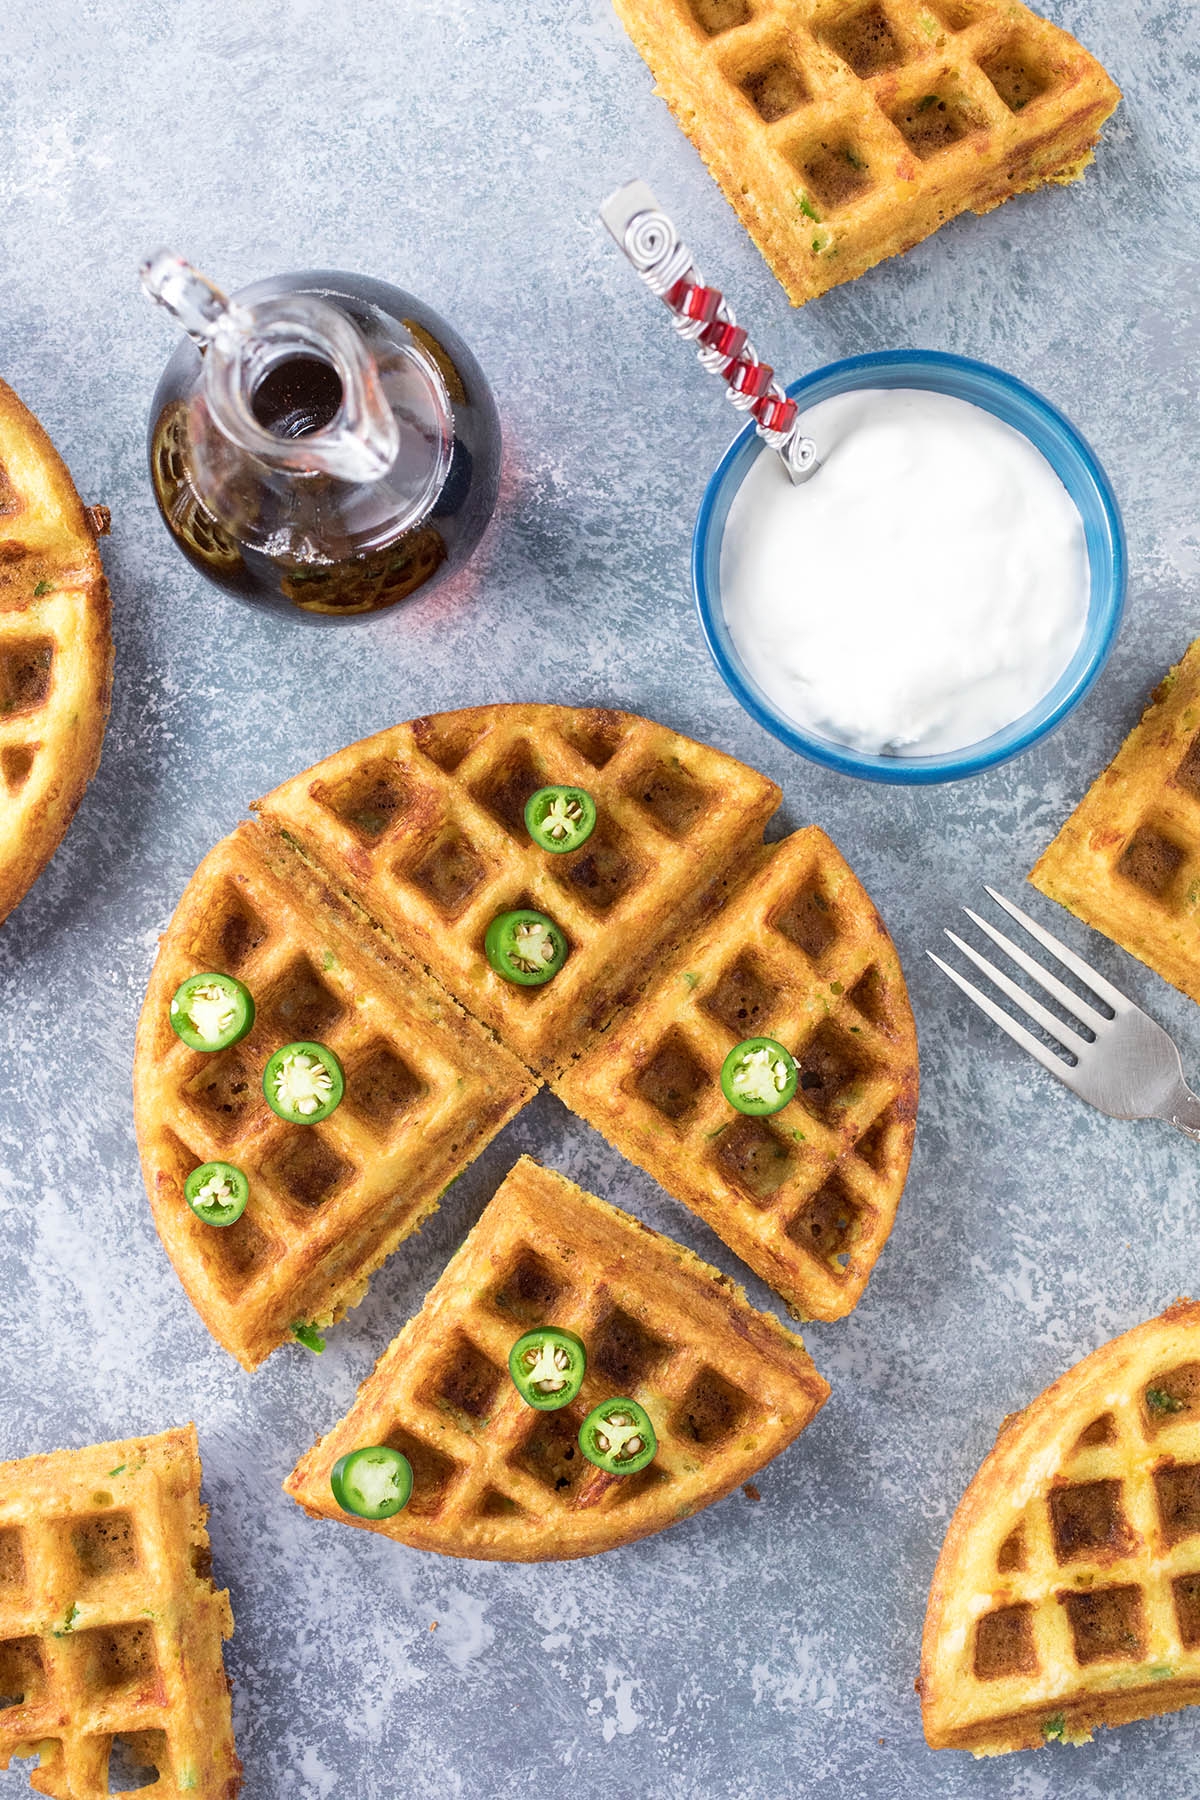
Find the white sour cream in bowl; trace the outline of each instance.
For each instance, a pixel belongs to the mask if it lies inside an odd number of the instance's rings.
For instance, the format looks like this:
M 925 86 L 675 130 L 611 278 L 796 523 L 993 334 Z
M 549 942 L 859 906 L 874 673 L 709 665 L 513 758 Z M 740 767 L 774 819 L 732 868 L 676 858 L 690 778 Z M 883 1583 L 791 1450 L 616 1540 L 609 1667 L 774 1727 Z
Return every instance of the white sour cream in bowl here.
M 758 456 L 732 502 L 724 532 L 720 570 L 722 604 L 733 642 L 757 685 L 789 718 L 837 742 L 878 755 L 933 754 L 961 750 L 988 737 L 1032 708 L 1063 674 L 1082 638 L 1090 585 L 1082 518 L 1045 456 L 1014 428 L 969 402 L 926 389 L 858 389 L 823 400 L 803 414 L 804 431 L 818 443 L 824 465 L 809 482 L 793 487 L 778 456 Z
M 989 366 L 930 352 L 897 352 L 855 359 L 796 384 L 803 429 L 817 443 L 823 465 L 811 480 L 794 487 L 779 458 L 743 433 L 713 477 L 697 529 L 695 579 L 703 626 L 720 671 L 744 705 L 785 743 L 835 767 L 889 781 L 946 780 L 1002 760 L 1052 727 L 1089 687 L 1116 635 L 1124 588 L 1124 548 L 1119 516 L 1105 474 L 1073 427 L 1031 390 Z M 884 384 L 871 385 L 872 366 L 886 365 Z M 993 399 L 1014 423 L 988 409 Z

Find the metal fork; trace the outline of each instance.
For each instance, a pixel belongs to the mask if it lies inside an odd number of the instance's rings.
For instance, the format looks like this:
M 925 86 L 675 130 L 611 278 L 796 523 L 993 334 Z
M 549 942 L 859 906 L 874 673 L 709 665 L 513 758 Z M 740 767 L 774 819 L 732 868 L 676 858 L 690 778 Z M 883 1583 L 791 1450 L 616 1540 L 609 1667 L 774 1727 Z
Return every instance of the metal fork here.
M 1048 1033 L 1074 1061 L 1065 1060 L 931 950 L 927 952 L 933 962 L 997 1024 L 1048 1071 L 1080 1097 L 1112 1118 L 1162 1118 L 1192 1139 L 1200 1141 L 1200 1097 L 1185 1084 L 1178 1047 L 1166 1031 L 1062 942 L 992 887 L 985 888 L 990 897 L 1112 1011 L 1108 1017 L 1070 989 L 1029 954 L 970 908 L 963 909 L 971 920 L 1076 1021 L 1093 1034 L 1090 1040 L 1072 1029 L 952 930 L 944 934 L 994 985 Z

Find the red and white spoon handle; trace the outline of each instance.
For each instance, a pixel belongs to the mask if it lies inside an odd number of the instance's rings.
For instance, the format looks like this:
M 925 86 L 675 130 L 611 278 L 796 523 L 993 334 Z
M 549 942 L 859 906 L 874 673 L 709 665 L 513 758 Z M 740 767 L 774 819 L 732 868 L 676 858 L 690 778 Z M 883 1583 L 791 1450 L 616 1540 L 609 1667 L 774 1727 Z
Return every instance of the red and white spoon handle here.
M 611 234 L 646 284 L 670 309 L 675 330 L 695 344 L 701 365 L 726 381 L 730 403 L 753 417 L 758 435 L 782 458 L 793 483 L 806 481 L 820 466 L 815 443 L 799 431 L 798 409 L 768 365 L 761 360 L 720 290 L 705 283 L 671 220 L 661 211 L 648 185 L 637 179 L 616 190 L 601 206 L 601 215 Z

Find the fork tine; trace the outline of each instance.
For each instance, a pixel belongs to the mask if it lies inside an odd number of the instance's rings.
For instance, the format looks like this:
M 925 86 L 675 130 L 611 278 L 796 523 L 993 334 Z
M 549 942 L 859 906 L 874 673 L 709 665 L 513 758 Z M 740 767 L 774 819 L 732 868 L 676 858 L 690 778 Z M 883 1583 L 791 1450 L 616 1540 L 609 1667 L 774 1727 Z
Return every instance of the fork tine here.
M 964 911 L 969 918 L 1067 1011 L 1098 1035 L 1112 1022 L 1096 1011 L 1038 962 L 971 908 L 963 907 Z
M 931 960 L 1006 1033 L 1029 1052 L 1045 1069 L 1074 1091 L 1078 1092 L 1074 1070 L 1057 1057 L 1037 1038 L 932 951 L 926 951 Z
M 943 933 L 985 976 L 1022 1010 L 1035 1020 L 1052 1037 L 1077 1057 L 1081 1057 L 1090 1047 L 1087 1042 L 1056 1017 L 1039 1001 L 1029 994 L 967 942 L 948 929 Z
M 1095 994 L 1119 1013 L 1135 1008 L 1133 1002 L 1075 953 L 1036 921 L 995 889 L 985 884 L 986 892 L 1040 943 L 1055 956 Z

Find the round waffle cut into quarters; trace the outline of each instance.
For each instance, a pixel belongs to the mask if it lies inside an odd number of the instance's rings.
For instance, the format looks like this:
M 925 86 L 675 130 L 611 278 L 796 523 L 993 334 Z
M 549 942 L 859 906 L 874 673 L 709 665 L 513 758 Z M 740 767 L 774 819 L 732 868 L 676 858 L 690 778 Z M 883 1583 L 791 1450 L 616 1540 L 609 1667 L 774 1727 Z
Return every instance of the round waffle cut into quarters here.
M 252 1368 L 299 1326 L 330 1324 L 361 1296 L 371 1271 L 436 1207 L 440 1194 L 544 1081 L 705 1220 L 799 1312 L 837 1318 L 857 1301 L 890 1229 L 908 1168 L 917 1102 L 917 1045 L 899 961 L 868 897 L 829 840 L 814 827 L 767 847 L 761 834 L 781 795 L 768 778 L 723 754 L 631 713 L 531 704 L 486 706 L 406 722 L 339 752 L 278 788 L 198 868 L 162 941 L 139 1026 L 134 1072 L 135 1116 L 146 1181 L 160 1235 L 191 1298 L 217 1339 Z M 289 1125 L 272 1114 L 261 1092 L 266 1059 L 290 1041 L 324 1042 L 345 1067 L 345 1100 L 318 1125 Z M 233 975 L 252 991 L 257 1013 L 250 1036 L 215 1054 L 188 1049 L 169 1025 L 169 999 L 187 977 L 207 970 Z M 774 1118 L 744 1118 L 721 1099 L 720 1063 L 742 1038 L 777 1036 L 801 1067 L 797 1097 Z M 496 915 L 526 906 L 553 917 L 568 942 L 567 962 L 544 986 L 514 986 L 487 963 L 484 936 Z M 577 850 L 554 855 L 533 841 L 523 819 L 528 798 L 550 784 L 587 790 L 598 807 L 594 832 Z M 207 1161 L 231 1162 L 250 1179 L 249 1203 L 234 1225 L 214 1228 L 193 1215 L 183 1193 L 188 1173 Z
M 419 1548 L 484 1560 L 533 1561 L 579 1557 L 619 1547 L 685 1518 L 744 1483 L 802 1432 L 830 1393 L 799 1338 L 748 1304 L 737 1285 L 687 1250 L 524 1156 L 504 1182 L 416 1315 L 384 1354 L 345 1418 L 301 1460 L 284 1487 L 311 1515 L 358 1525 Z M 508 1352 L 523 1332 L 547 1323 L 574 1332 L 585 1344 L 588 1369 L 578 1399 L 556 1411 L 538 1411 L 526 1404 L 508 1374 Z M 405 1454 L 413 1470 L 413 1495 L 402 1512 L 375 1524 L 342 1512 L 330 1490 L 330 1471 L 342 1454 L 382 1443 Z M 652 1463 L 636 1475 L 609 1474 L 583 1458 L 577 1436 L 588 1411 L 616 1394 L 639 1403 L 651 1418 L 659 1447 Z
M 150 1437 L 38 1455 L 0 1465 L 0 1769 L 8 1769 L 11 1757 L 39 1759 L 30 1777 L 32 1788 L 57 1800 L 89 1800 L 151 1788 L 158 1800 L 234 1800 L 241 1788 L 241 1766 L 234 1747 L 229 1686 L 223 1667 L 222 1641 L 234 1631 L 229 1596 L 212 1585 L 196 1431 L 191 1425 Z
M 924 1632 L 920 1681 L 926 1737 L 931 1746 L 967 1748 L 980 1757 L 1057 1742 L 1084 1743 L 1097 1725 L 1116 1725 L 1200 1701 L 1200 1305 L 1181 1301 L 1159 1317 L 1105 1344 L 1062 1376 L 1026 1409 L 1007 1420 L 954 1515 L 934 1574 Z
M 66 468 L 39 423 L 4 382 L 0 380 L 0 922 L 29 890 L 57 847 L 98 764 L 110 697 L 112 668 L 109 597 L 95 541 L 108 527 L 104 508 L 84 508 Z

